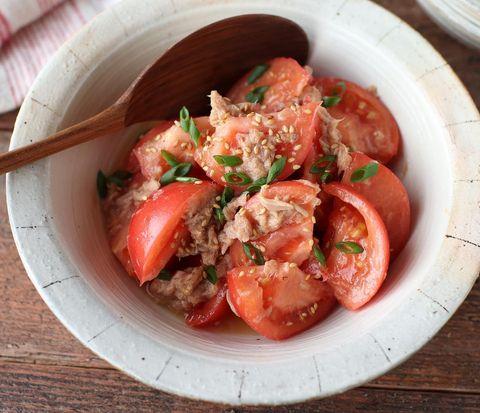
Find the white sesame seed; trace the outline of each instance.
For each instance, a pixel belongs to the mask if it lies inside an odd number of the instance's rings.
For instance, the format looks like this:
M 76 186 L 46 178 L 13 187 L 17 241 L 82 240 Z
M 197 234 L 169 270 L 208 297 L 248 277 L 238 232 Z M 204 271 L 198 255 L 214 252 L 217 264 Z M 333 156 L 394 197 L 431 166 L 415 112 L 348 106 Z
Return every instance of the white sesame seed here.
M 195 184 L 199 185 L 202 184 L 202 181 L 200 180 L 196 181 L 194 181 L 194 185 Z
M 295 160 L 295 158 L 289 158 L 287 162 L 289 163 L 293 163 Z
M 295 151 L 299 151 L 297 150 L 301 149 L 302 145 L 300 144 L 296 145 L 295 145 L 293 149 Z
M 316 219 L 313 215 L 311 218 L 311 219 L 313 223 L 316 223 Z
M 301 168 L 301 167 L 302 166 L 297 164 L 292 166 L 293 170 L 297 170 Z
M 294 133 L 295 131 L 294 127 L 292 126 L 294 125 L 290 125 L 289 129 L 289 133 Z
M 288 127 L 285 125 L 282 126 L 282 131 L 286 133 L 288 132 Z
M 277 159 L 281 159 L 279 158 L 283 157 L 279 154 L 275 155 L 276 160 Z
M 308 115 L 312 113 L 313 112 L 309 109 L 305 109 L 304 112 L 304 113 Z
M 230 146 L 226 141 L 224 144 L 225 149 L 227 149 L 227 151 L 230 147 Z

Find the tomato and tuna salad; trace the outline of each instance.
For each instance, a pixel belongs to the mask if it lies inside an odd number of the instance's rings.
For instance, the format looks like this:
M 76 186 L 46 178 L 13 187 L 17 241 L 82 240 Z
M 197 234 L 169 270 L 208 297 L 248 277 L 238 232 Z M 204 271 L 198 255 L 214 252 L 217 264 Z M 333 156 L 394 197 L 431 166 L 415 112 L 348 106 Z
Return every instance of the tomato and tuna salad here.
M 398 152 L 400 135 L 395 119 L 371 87 L 367 89 L 344 79 L 328 77 L 314 77 L 311 69 L 290 58 L 277 58 L 252 68 L 224 96 L 214 89 L 209 95 L 211 111 L 204 116 L 193 116 L 186 107 L 179 108 L 178 118 L 159 122 L 138 140 L 120 169 L 110 174 L 97 173 L 97 188 L 102 202 L 111 249 L 128 274 L 157 302 L 181 313 L 190 327 L 199 328 L 222 324 L 228 318 L 239 317 L 254 331 L 272 340 L 286 339 L 322 322 L 338 305 L 355 312 L 373 299 L 386 279 L 390 262 L 400 253 L 410 235 L 410 206 L 407 191 L 388 165 Z

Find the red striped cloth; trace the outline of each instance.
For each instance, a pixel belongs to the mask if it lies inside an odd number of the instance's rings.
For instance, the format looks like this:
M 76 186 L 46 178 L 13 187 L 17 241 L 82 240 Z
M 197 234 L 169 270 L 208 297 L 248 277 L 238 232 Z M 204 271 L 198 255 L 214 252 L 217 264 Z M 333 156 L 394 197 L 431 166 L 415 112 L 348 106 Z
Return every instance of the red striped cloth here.
M 20 105 L 33 81 L 40 70 L 58 48 L 68 37 L 115 0 L 0 0 L 0 114 L 14 109 Z

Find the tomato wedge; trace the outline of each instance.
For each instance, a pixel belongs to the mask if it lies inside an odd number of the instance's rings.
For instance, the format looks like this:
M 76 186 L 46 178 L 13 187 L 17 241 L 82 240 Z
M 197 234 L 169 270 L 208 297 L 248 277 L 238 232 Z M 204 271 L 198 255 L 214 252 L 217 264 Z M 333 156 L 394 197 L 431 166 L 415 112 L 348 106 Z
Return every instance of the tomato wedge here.
M 281 111 L 267 116 L 257 114 L 253 116 L 231 117 L 217 127 L 213 136 L 205 141 L 195 152 L 194 156 L 197 163 L 201 165 L 211 179 L 222 185 L 226 186 L 225 173 L 243 173 L 249 178 L 248 182 L 243 184 L 235 181 L 228 182 L 231 187 L 243 189 L 258 178 L 266 177 L 275 158 L 283 156 L 288 160 L 277 180 L 284 180 L 302 165 L 309 151 L 315 136 L 319 119 L 317 115 L 319 103 L 308 103 L 295 109 L 287 108 Z M 218 155 L 236 157 L 241 164 L 234 166 L 222 165 L 214 158 Z
M 132 153 L 136 158 L 143 176 L 147 179 L 160 179 L 163 174 L 171 167 L 162 155 L 162 150 L 165 150 L 171 154 L 180 162 L 185 162 L 194 163 L 194 144 L 188 133 L 184 132 L 182 128 L 172 122 L 164 122 L 159 125 L 147 133 L 137 144 L 133 149 Z M 213 130 L 208 120 L 208 117 L 195 118 L 195 123 L 201 134 L 204 136 Z M 130 160 L 131 165 L 135 162 Z
M 134 270 L 140 284 L 155 278 L 159 272 L 176 252 L 182 242 L 186 241 L 189 236 L 188 232 L 183 223 L 183 217 L 190 208 L 195 210 L 209 199 L 214 197 L 219 193 L 219 188 L 216 184 L 209 182 L 203 182 L 199 184 L 175 182 L 160 189 L 141 205 L 132 217 L 129 228 L 128 243 L 128 249 Z
M 353 172 L 373 162 L 371 158 L 361 153 L 352 153 L 352 162 L 344 174 L 342 181 L 345 185 L 351 186 L 357 192 L 361 194 L 370 202 L 380 215 L 387 229 L 389 238 L 391 255 L 394 256 L 398 254 L 404 246 L 409 237 L 410 229 L 410 204 L 408 194 L 402 183 L 396 175 L 389 169 L 381 164 L 378 165 L 378 172 L 373 176 L 363 181 L 357 182 L 351 182 L 351 176 Z
M 388 163 L 398 152 L 400 137 L 399 129 L 394 118 L 388 109 L 376 95 L 354 83 L 337 78 L 315 78 L 315 84 L 322 89 L 322 96 L 331 96 L 339 93 L 339 82 L 344 82 L 346 86 L 340 103 L 327 109 L 333 117 L 343 120 L 338 124 L 338 128 L 342 135 L 342 141 L 353 150 L 365 153 L 370 157 L 383 163 Z
M 334 291 L 336 297 L 342 305 L 351 310 L 355 310 L 361 307 L 371 300 L 382 284 L 386 276 L 389 263 L 389 244 L 387 230 L 379 214 L 368 200 L 350 187 L 336 182 L 323 186 L 326 192 L 338 198 L 341 202 L 337 202 L 329 220 L 329 226 L 325 235 L 326 243 L 325 252 L 329 252 L 327 261 L 328 271 L 327 281 Z M 364 252 L 358 253 L 345 253 L 336 246 L 341 242 L 352 242 L 362 247 Z
M 274 261 L 268 261 L 264 266 L 250 267 L 237 267 L 228 272 L 227 276 L 230 301 L 236 312 L 251 328 L 269 339 L 279 340 L 290 337 L 307 329 L 326 317 L 334 307 L 336 301 L 330 287 L 325 283 L 314 279 L 304 273 L 297 267 L 293 267 L 287 263 L 281 263 Z
M 318 186 L 310 184 L 306 181 L 285 181 L 271 184 L 259 194 L 255 194 L 247 203 L 244 208 L 245 212 L 244 216 L 248 218 L 254 227 L 260 234 L 251 241 L 252 245 L 259 249 L 266 260 L 274 259 L 299 265 L 309 257 L 313 242 L 313 213 L 317 200 L 316 196 L 319 190 Z M 287 202 L 291 205 L 292 219 L 286 218 L 280 227 L 275 226 L 270 227 L 262 221 L 270 221 L 268 210 L 275 208 L 282 208 L 282 206 L 276 206 L 274 201 Z M 230 249 L 233 266 L 240 266 L 251 265 L 254 263 L 246 256 L 242 244 L 239 240 L 235 240 Z M 272 205 L 267 204 L 272 199 Z M 265 229 L 269 232 L 264 233 Z
M 186 315 L 185 319 L 187 324 L 192 327 L 204 327 L 212 325 L 226 316 L 231 311 L 226 298 L 228 289 L 226 279 L 222 278 L 217 282 L 221 283 L 217 294 L 205 302 L 197 305 Z
M 294 59 L 281 57 L 273 59 L 267 63 L 268 69 L 256 80 L 249 85 L 248 80 L 255 68 L 250 71 L 234 85 L 227 95 L 233 103 L 247 102 L 247 94 L 256 88 L 264 86 L 268 87 L 264 95 L 264 99 L 261 103 L 263 112 L 273 112 L 278 111 L 288 106 L 300 96 L 304 88 L 308 85 L 311 80 L 311 74 Z

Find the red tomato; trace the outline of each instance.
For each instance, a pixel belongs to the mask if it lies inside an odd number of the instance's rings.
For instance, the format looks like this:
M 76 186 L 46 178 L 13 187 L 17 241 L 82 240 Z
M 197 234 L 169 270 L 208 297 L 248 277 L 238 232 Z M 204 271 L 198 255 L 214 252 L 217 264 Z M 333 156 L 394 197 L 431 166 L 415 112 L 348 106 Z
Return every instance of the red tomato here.
M 221 125 L 217 127 L 213 138 L 195 151 L 195 159 L 213 180 L 222 185 L 226 185 L 224 175 L 227 171 L 242 172 L 254 180 L 267 175 L 267 171 L 262 156 L 268 157 L 268 153 L 272 154 L 269 158 L 272 163 L 274 154 L 286 157 L 289 161 L 277 179 L 281 180 L 285 179 L 295 171 L 304 161 L 310 149 L 316 130 L 319 119 L 317 115 L 318 103 L 310 103 L 301 106 L 296 110 L 289 108 L 262 118 L 260 123 L 253 117 L 230 117 Z M 227 169 L 215 160 L 214 155 L 231 155 L 239 157 L 242 161 L 241 165 Z M 251 136 L 252 131 L 257 131 L 258 136 Z M 237 189 L 246 187 L 238 185 Z M 278 135 L 284 140 L 279 141 Z
M 127 161 L 126 165 L 126 169 L 131 172 L 134 173 L 141 171 L 140 163 L 134 150 L 141 147 L 149 142 L 153 141 L 156 136 L 163 133 L 173 125 L 173 121 L 162 121 L 157 124 L 140 138 L 136 143 L 134 148 L 130 152 Z
M 322 95 L 331 96 L 339 91 L 338 83 L 344 81 L 346 89 L 342 96 L 340 103 L 327 109 L 333 117 L 342 120 L 337 126 L 342 135 L 342 141 L 353 150 L 362 152 L 383 163 L 387 163 L 397 154 L 400 140 L 400 133 L 395 120 L 390 112 L 377 96 L 356 84 L 336 78 L 319 78 L 314 81 L 322 90 Z
M 187 324 L 193 327 L 203 327 L 211 325 L 220 320 L 230 313 L 230 308 L 227 301 L 226 296 L 228 290 L 225 278 L 223 278 L 218 281 L 220 283 L 218 291 L 216 295 L 205 302 L 197 305 L 187 314 L 185 319 Z
M 309 277 L 297 267 L 292 268 L 289 264 L 270 261 L 265 266 L 249 267 L 237 267 L 228 272 L 227 276 L 230 301 L 238 315 L 254 330 L 266 337 L 275 340 L 284 339 L 304 331 L 326 317 L 334 307 L 336 301 L 331 289 L 327 284 Z
M 354 191 L 351 187 L 336 182 L 323 186 L 326 192 L 338 198 L 341 202 L 337 202 L 331 215 L 325 237 L 328 272 L 327 281 L 334 291 L 336 297 L 342 305 L 351 310 L 356 310 L 371 300 L 382 284 L 386 276 L 389 262 L 389 244 L 387 231 L 381 217 L 372 205 L 361 195 Z M 353 242 L 361 246 L 364 251 L 357 254 L 348 254 L 339 250 L 335 246 L 338 242 Z
M 132 217 L 129 228 L 128 243 L 128 248 L 135 273 L 141 284 L 156 277 L 160 271 L 177 251 L 181 243 L 186 241 L 189 235 L 183 224 L 183 218 L 188 209 L 196 209 L 208 199 L 217 196 L 220 187 L 210 182 L 203 182 L 199 184 L 175 182 L 158 190 L 146 201 L 142 204 Z
M 313 213 L 316 202 L 316 196 L 319 188 L 305 182 L 299 181 L 282 181 L 268 186 L 262 193 L 262 197 L 269 199 L 290 202 L 301 208 L 306 215 L 300 220 L 290 221 L 286 220 L 280 228 L 268 233 L 260 233 L 251 243 L 262 251 L 262 254 L 266 260 L 274 259 L 282 261 L 295 263 L 299 265 L 309 257 L 312 246 L 313 228 Z M 244 207 L 246 217 L 252 222 L 252 226 L 256 229 L 261 228 L 256 218 L 260 210 L 265 209 L 260 198 L 260 194 L 255 194 Z M 252 261 L 246 256 L 241 242 L 236 240 L 229 249 L 234 266 L 251 265 Z
M 151 130 L 140 140 L 132 151 L 138 162 L 141 171 L 146 179 L 160 179 L 163 174 L 171 167 L 163 157 L 160 151 L 165 150 L 174 156 L 180 162 L 188 162 L 195 165 L 193 156 L 194 152 L 194 144 L 188 133 L 184 132 L 182 128 L 170 122 L 164 122 Z M 208 117 L 195 118 L 195 123 L 200 132 L 204 135 L 213 130 L 208 121 Z M 135 163 L 131 159 L 130 164 Z
M 311 74 L 295 60 L 290 58 L 276 58 L 268 62 L 269 67 L 267 71 L 252 84 L 248 84 L 248 79 L 254 69 L 249 72 L 234 85 L 227 95 L 233 103 L 247 102 L 246 95 L 257 87 L 264 86 L 269 86 L 268 90 L 264 93 L 264 98 L 261 104 L 265 106 L 262 110 L 265 112 L 271 112 L 278 111 L 288 106 L 300 96 L 304 88 L 308 85 L 311 80 Z
M 364 196 L 374 207 L 380 215 L 387 229 L 389 237 L 391 255 L 394 256 L 400 252 L 408 239 L 410 231 L 410 207 L 409 198 L 406 189 L 396 175 L 388 168 L 380 164 L 377 174 L 361 182 L 350 182 L 351 175 L 354 171 L 372 162 L 372 159 L 365 155 L 357 152 L 352 154 L 352 162 L 348 169 L 346 170 L 342 179 L 342 183 L 350 186 L 357 192 Z

